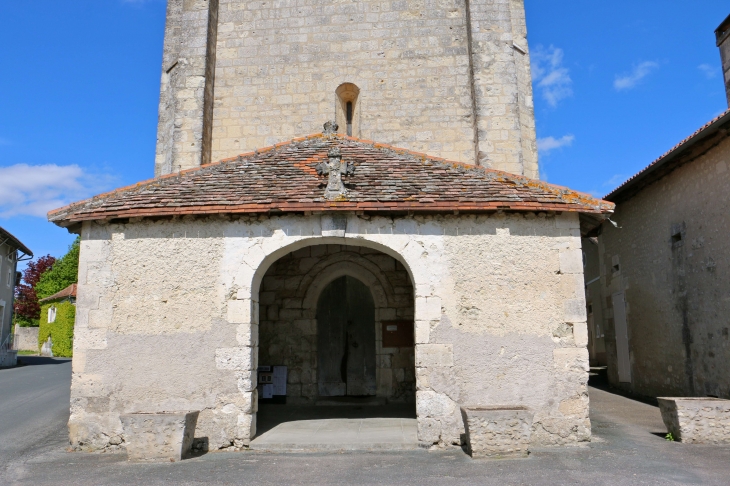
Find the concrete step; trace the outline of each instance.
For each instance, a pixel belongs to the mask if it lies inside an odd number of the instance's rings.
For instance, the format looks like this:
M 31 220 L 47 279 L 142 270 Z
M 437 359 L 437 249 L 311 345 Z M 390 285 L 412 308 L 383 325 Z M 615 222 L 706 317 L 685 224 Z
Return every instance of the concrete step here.
M 398 451 L 418 449 L 416 419 L 390 418 L 367 418 L 363 419 L 331 419 L 291 421 L 282 423 L 253 440 L 249 449 L 262 451 L 295 452 L 338 451 Z

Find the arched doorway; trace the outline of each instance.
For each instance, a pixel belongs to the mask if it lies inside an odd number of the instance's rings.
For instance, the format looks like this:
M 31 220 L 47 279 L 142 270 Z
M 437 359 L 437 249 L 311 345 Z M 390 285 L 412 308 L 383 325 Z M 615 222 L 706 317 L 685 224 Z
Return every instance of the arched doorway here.
M 317 310 L 318 391 L 320 396 L 376 396 L 375 306 L 371 293 L 367 286 L 352 276 L 342 276 L 331 282 L 323 291 L 318 301 Z
M 413 330 L 414 318 L 414 290 L 408 270 L 395 258 L 375 249 L 350 245 L 314 244 L 283 255 L 265 271 L 258 291 L 259 309 L 258 364 L 261 375 L 286 370 L 286 396 L 264 393 L 264 383 L 258 383 L 257 437 L 251 443 L 251 448 L 274 449 L 283 443 L 307 448 L 323 444 L 353 445 L 355 440 L 408 448 L 417 447 L 415 397 L 416 386 Z M 393 344 L 384 333 L 395 327 L 411 334 L 411 339 Z

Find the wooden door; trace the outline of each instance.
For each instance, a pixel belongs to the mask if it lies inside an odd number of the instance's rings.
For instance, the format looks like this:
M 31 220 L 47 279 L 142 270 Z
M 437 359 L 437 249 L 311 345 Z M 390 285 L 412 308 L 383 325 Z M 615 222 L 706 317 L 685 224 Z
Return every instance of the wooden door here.
M 335 280 L 326 287 L 320 296 L 317 309 L 318 341 L 318 387 L 320 396 L 373 396 L 376 392 L 375 369 L 375 340 L 374 303 L 369 289 L 357 279 L 345 276 Z

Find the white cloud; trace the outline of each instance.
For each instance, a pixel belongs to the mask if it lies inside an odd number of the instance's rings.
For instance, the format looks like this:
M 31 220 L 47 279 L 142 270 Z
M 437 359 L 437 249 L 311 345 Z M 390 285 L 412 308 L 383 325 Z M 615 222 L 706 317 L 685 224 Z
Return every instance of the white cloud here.
M 651 73 L 651 72 L 659 67 L 658 62 L 646 61 L 636 65 L 635 65 L 631 73 L 620 76 L 617 75 L 614 81 L 614 88 L 617 90 L 625 90 L 634 88 L 640 81 Z
M 538 151 L 543 154 L 546 154 L 553 150 L 565 147 L 571 146 L 575 139 L 574 135 L 570 134 L 559 138 L 551 137 L 553 136 L 538 139 L 537 141 Z
M 717 67 L 706 64 L 702 64 L 698 66 L 698 69 L 705 75 L 707 79 L 712 79 L 716 77 L 718 73 L 719 69 Z
M 603 186 L 615 188 L 627 180 L 626 176 L 622 174 L 616 174 L 606 181 L 603 185 Z
M 5 218 L 22 215 L 44 217 L 49 210 L 61 207 L 71 202 L 91 196 L 104 190 L 113 183 L 113 179 L 109 176 L 88 173 L 77 165 L 60 166 L 55 164 L 37 165 L 17 164 L 12 166 L 0 167 L 0 217 Z
M 545 48 L 539 45 L 531 52 L 532 74 L 533 82 L 535 87 L 550 106 L 555 107 L 560 100 L 570 97 L 573 93 L 572 88 L 572 80 L 570 77 L 568 68 L 562 66 L 564 54 L 563 50 L 552 46 Z

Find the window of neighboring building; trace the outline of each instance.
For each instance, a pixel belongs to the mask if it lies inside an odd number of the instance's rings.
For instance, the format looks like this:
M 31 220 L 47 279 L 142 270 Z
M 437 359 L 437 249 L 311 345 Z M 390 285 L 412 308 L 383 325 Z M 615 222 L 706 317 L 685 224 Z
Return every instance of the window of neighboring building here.
M 55 306 L 51 306 L 48 310 L 48 314 L 47 318 L 49 324 L 55 322 L 56 318 L 56 310 Z
M 13 270 L 12 266 L 9 266 L 7 270 L 7 286 L 10 287 L 12 286 L 13 282 Z

